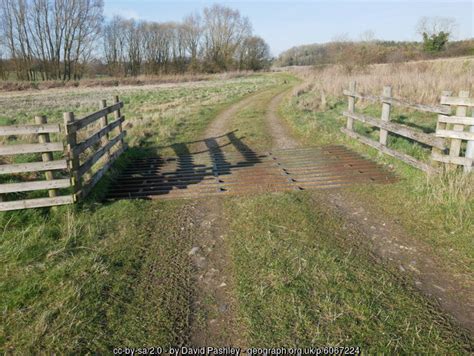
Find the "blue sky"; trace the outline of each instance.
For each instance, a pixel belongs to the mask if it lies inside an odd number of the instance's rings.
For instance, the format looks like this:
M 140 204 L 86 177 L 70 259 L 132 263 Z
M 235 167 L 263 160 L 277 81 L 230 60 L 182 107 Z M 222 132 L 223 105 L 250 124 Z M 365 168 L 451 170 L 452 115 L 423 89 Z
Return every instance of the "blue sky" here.
M 327 42 L 336 37 L 344 34 L 353 39 L 358 39 L 361 33 L 368 30 L 373 31 L 377 39 L 394 40 L 417 40 L 415 29 L 418 19 L 423 16 L 438 16 L 455 18 L 459 26 L 455 34 L 456 39 L 474 38 L 474 1 L 455 1 L 421 0 L 417 1 L 401 0 L 390 0 L 368 1 L 364 0 L 302 1 L 272 1 L 268 0 L 214 1 L 201 0 L 197 1 L 183 0 L 172 1 L 152 0 L 105 0 L 105 12 L 107 16 L 120 15 L 124 17 L 163 22 L 180 20 L 186 15 L 216 3 L 239 9 L 243 15 L 249 17 L 253 25 L 254 33 L 263 37 L 270 45 L 273 54 L 277 55 L 282 51 L 296 45 Z

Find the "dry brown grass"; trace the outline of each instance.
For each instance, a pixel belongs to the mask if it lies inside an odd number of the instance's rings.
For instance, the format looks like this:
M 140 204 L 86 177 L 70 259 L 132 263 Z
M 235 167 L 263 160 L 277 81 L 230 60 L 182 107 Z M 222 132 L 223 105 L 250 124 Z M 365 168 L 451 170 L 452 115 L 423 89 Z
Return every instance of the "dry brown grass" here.
M 293 67 L 292 71 L 305 81 L 293 93 L 297 96 L 310 91 L 314 92 L 314 101 L 306 103 L 309 107 L 318 108 L 326 97 L 341 97 L 343 89 L 348 89 L 349 81 L 357 81 L 358 90 L 372 94 L 381 94 L 384 85 L 392 85 L 394 96 L 404 98 L 414 102 L 429 104 L 439 103 L 439 97 L 444 89 L 456 93 L 460 90 L 469 90 L 473 93 L 474 85 L 474 57 L 466 57 L 462 58 L 447 59 L 389 64 L 380 64 L 368 66 L 349 73 L 345 70 L 343 66 L 335 65 L 322 68 L 306 67 Z
M 85 79 L 78 81 L 62 81 L 58 80 L 54 81 L 25 82 L 19 81 L 0 81 L 0 92 L 35 90 L 41 90 L 57 88 L 73 88 L 82 87 L 86 88 L 101 87 L 113 87 L 151 85 L 156 84 L 175 83 L 194 82 L 214 80 L 221 80 L 237 78 L 252 75 L 254 72 L 245 71 L 231 72 L 216 74 L 195 73 L 175 74 L 171 74 L 156 76 L 152 76 L 144 75 L 136 77 L 111 78 Z

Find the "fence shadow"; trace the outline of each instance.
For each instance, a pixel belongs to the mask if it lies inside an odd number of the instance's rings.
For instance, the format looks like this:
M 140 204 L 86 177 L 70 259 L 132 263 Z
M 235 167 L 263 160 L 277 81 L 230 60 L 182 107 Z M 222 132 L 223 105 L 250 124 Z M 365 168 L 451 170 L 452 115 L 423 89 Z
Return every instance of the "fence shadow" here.
M 134 197 L 151 200 L 150 196 L 157 195 L 165 195 L 175 189 L 186 189 L 192 185 L 196 185 L 207 179 L 214 179 L 218 182 L 219 176 L 232 174 L 235 169 L 252 166 L 260 163 L 261 161 L 258 155 L 250 146 L 245 143 L 245 136 L 238 136 L 235 130 L 216 137 L 211 137 L 201 140 L 176 143 L 166 146 L 136 149 L 136 152 L 129 152 L 129 163 L 110 186 L 107 197 L 122 198 Z M 169 147 L 175 153 L 174 157 L 166 157 L 156 153 L 156 152 Z M 191 147 L 202 142 L 205 146 L 205 150 L 192 151 Z M 206 163 L 200 163 L 203 159 Z M 239 155 L 243 158 L 238 160 Z

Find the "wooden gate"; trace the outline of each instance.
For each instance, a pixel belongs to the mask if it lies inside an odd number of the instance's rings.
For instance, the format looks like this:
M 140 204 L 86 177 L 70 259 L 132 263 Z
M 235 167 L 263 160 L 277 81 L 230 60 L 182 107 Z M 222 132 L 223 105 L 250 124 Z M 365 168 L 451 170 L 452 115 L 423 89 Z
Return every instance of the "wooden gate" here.
M 126 147 L 124 139 L 126 133 L 123 129 L 124 116 L 120 113 L 124 105 L 117 96 L 113 105 L 108 106 L 105 100 L 101 101 L 101 110 L 76 120 L 73 112 L 64 113 L 64 126 L 57 124 L 48 124 L 45 116 L 36 116 L 34 125 L 0 126 L 0 138 L 4 138 L 0 145 L 0 211 L 4 211 L 71 204 L 86 196 L 110 168 L 115 160 L 122 154 Z M 108 115 L 113 115 L 114 120 L 108 123 Z M 54 142 L 51 142 L 51 134 L 55 135 Z

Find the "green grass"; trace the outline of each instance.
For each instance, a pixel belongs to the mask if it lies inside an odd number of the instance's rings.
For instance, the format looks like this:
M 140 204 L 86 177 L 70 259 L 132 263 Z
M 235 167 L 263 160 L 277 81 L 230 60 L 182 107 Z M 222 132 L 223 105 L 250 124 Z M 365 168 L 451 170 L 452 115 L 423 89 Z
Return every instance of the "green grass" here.
M 121 201 L 110 205 L 73 207 L 64 207 L 48 212 L 44 210 L 26 211 L 0 216 L 2 242 L 1 247 L 2 281 L 0 291 L 2 314 L 2 329 L 0 341 L 3 350 L 19 353 L 35 353 L 41 350 L 53 350 L 60 353 L 110 351 L 113 346 L 152 344 L 171 345 L 186 339 L 188 330 L 187 317 L 190 313 L 190 297 L 192 290 L 190 283 L 191 264 L 187 255 L 193 239 L 184 239 L 180 225 L 171 223 L 182 219 L 182 203 L 156 203 L 139 201 Z M 184 299 L 179 303 L 174 302 L 177 296 Z
M 290 101 L 280 108 L 281 114 L 291 125 L 296 135 L 308 145 L 343 144 L 370 158 L 388 166 L 401 178 L 398 184 L 351 188 L 357 199 L 370 206 L 374 206 L 388 216 L 396 216 L 398 221 L 417 238 L 430 244 L 437 256 L 441 257 L 443 263 L 455 273 L 463 273 L 466 278 L 472 280 L 472 271 L 474 267 L 474 226 L 471 221 L 474 214 L 474 193 L 473 189 L 474 177 L 467 177 L 457 173 L 429 177 L 416 169 L 345 136 L 340 132 L 340 128 L 345 126 L 346 120 L 341 114 L 348 105 L 343 99 L 331 98 L 328 110 L 323 112 L 305 110 L 298 104 L 302 97 L 292 97 Z M 393 114 L 394 120 L 418 126 L 426 132 L 432 132 L 435 126 L 435 120 L 432 116 L 421 113 L 406 112 L 396 109 Z M 400 137 L 389 138 L 389 147 L 424 160 L 428 158 L 429 150 Z M 377 140 L 378 132 L 357 123 L 356 130 Z M 379 109 L 369 106 L 361 111 L 377 118 L 380 114 Z
M 468 339 L 457 330 L 422 297 L 395 276 L 393 272 L 376 263 L 362 245 L 356 243 L 356 239 L 346 239 L 347 229 L 343 221 L 329 214 L 323 206 L 312 199 L 310 194 L 300 192 L 237 198 L 227 202 L 227 215 L 232 216 L 231 231 L 228 238 L 233 254 L 241 314 L 248 331 L 247 338 L 251 346 L 272 345 L 290 346 L 341 345 L 360 346 L 363 353 L 400 353 L 405 354 L 422 353 L 455 354 L 465 352 L 469 345 Z
M 120 201 L 108 204 L 99 202 L 110 180 L 106 177 L 85 202 L 76 206 L 0 213 L 0 307 L 2 311 L 0 323 L 0 350 L 21 353 L 55 352 L 60 353 L 107 353 L 113 346 L 178 345 L 189 339 L 192 300 L 193 296 L 192 267 L 187 253 L 191 247 L 196 233 L 191 226 L 185 202 Z M 156 150 L 166 154 L 175 152 L 166 147 L 171 143 L 197 139 L 211 120 L 225 107 L 254 92 L 267 89 L 282 82 L 285 76 L 277 75 L 257 76 L 235 80 L 208 82 L 191 86 L 186 85 L 167 88 L 141 88 L 119 89 L 126 106 L 124 112 L 128 122 L 130 150 L 116 165 L 115 170 L 120 168 L 129 160 Z M 52 121 L 60 121 L 61 112 L 73 108 L 79 116 L 95 109 L 94 102 L 115 92 L 92 89 L 60 92 L 40 92 L 29 97 L 2 98 L 6 112 L 12 123 L 27 123 L 36 111 L 44 107 Z

